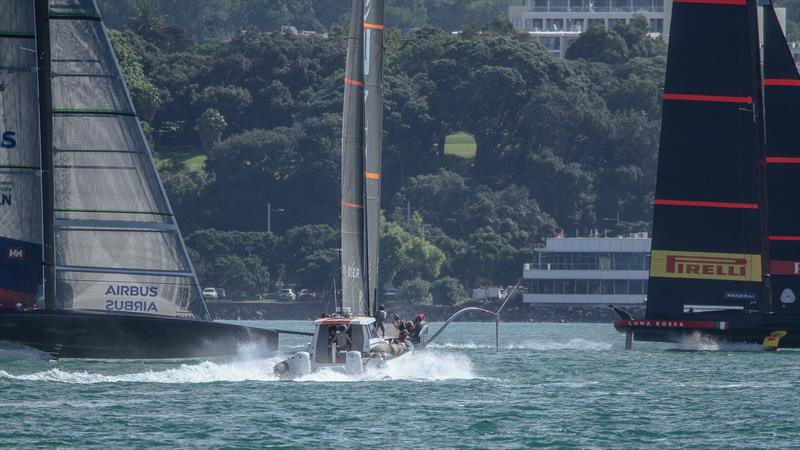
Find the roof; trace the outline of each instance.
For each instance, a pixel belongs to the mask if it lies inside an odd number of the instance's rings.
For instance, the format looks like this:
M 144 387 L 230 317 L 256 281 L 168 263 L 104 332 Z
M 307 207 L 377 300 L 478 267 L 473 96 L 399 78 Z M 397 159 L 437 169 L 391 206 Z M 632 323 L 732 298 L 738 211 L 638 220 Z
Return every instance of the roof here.
M 331 317 L 321 318 L 314 321 L 315 325 L 368 325 L 374 322 L 376 320 L 371 317 L 358 316 L 342 317 L 335 317 Z

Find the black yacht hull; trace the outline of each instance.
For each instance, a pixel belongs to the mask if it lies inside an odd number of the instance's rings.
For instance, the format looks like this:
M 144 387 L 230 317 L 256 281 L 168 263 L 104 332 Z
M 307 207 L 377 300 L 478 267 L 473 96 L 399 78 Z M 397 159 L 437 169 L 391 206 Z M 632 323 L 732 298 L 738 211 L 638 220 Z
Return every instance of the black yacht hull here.
M 0 315 L 0 341 L 34 348 L 60 358 L 137 359 L 208 357 L 234 355 L 242 344 L 252 343 L 270 352 L 277 351 L 278 335 L 276 331 L 216 322 L 169 318 L 125 315 L 114 315 L 66 311 L 32 311 L 28 312 L 2 311 Z
M 666 342 L 681 342 L 689 336 L 698 335 L 711 337 L 715 340 L 734 343 L 743 343 L 762 344 L 765 338 L 775 331 L 786 331 L 786 335 L 780 339 L 780 348 L 800 348 L 800 317 L 779 317 L 774 315 L 752 314 L 745 317 L 718 317 L 701 320 L 665 319 L 617 320 L 614 324 L 616 330 L 623 333 L 632 333 L 635 341 Z

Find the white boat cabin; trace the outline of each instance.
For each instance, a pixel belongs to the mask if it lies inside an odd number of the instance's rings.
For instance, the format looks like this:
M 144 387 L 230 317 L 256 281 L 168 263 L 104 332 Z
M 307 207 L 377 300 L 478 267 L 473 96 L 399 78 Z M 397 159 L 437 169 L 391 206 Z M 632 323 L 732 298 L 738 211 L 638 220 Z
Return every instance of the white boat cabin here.
M 370 317 L 356 316 L 335 316 L 315 320 L 315 335 L 309 347 L 309 352 L 312 356 L 314 365 L 339 364 L 344 362 L 345 354 L 349 351 L 356 351 L 364 355 L 368 354 L 374 346 L 383 342 L 376 332 L 374 325 L 375 319 Z

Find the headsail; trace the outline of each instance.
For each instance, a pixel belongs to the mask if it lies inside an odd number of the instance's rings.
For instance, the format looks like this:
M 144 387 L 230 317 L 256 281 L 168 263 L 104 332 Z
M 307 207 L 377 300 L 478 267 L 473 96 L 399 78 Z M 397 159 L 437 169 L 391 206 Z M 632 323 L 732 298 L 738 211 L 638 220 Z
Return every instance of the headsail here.
M 0 308 L 16 308 L 19 303 L 25 308 L 33 308 L 42 294 L 42 254 L 41 175 L 39 135 L 39 118 L 37 78 L 37 51 L 35 33 L 36 28 L 34 2 L 30 0 L 8 0 L 3 3 L 3 20 L 0 26 L 0 252 Z
M 341 212 L 341 241 L 342 306 L 350 308 L 354 314 L 363 314 L 367 311 L 365 294 L 366 284 L 364 215 L 365 165 L 364 140 L 364 59 L 363 32 L 364 0 L 353 0 L 347 50 L 347 57 L 344 82 L 345 86 L 342 135 Z
M 94 0 L 50 0 L 49 16 L 52 81 L 52 114 L 55 206 L 56 308 L 156 315 L 187 318 L 208 319 L 208 313 L 178 228 L 160 182 L 145 139 Z
M 773 7 L 770 3 L 764 7 L 764 99 L 766 143 L 768 227 L 770 263 L 768 267 L 771 287 L 771 310 L 780 313 L 800 313 L 800 229 L 797 225 L 797 219 L 800 215 L 800 203 L 797 199 L 796 187 L 800 176 L 800 143 L 796 135 L 796 128 L 800 120 L 800 77 Z
M 364 15 L 364 36 L 366 48 L 364 56 L 365 94 L 365 135 L 366 163 L 365 181 L 366 199 L 365 205 L 366 225 L 367 269 L 368 271 L 367 284 L 368 311 L 371 316 L 377 308 L 377 301 L 380 290 L 378 274 L 379 262 L 379 227 L 380 205 L 383 102 L 383 64 L 384 42 L 384 0 L 366 0 Z
M 759 51 L 755 0 L 674 0 L 663 105 L 658 174 L 656 189 L 647 318 L 683 318 L 686 313 L 720 310 L 736 311 L 763 309 L 765 304 L 762 281 L 763 228 L 762 219 L 761 129 Z

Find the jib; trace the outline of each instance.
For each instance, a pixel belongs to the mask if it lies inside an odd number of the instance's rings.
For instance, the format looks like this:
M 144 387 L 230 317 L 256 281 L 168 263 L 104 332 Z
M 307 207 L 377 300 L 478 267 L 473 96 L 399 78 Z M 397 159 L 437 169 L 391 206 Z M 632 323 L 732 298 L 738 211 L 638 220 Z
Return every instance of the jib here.
M 6 149 L 10 149 L 15 148 L 17 144 L 16 137 L 16 132 L 7 131 L 2 133 L 0 137 L 0 147 Z

